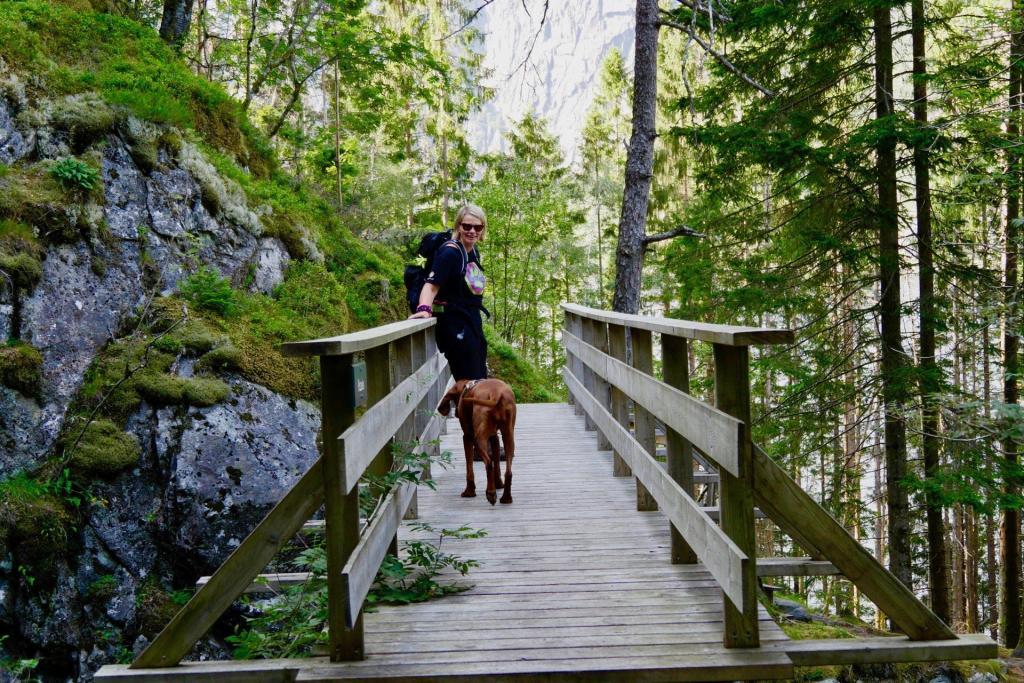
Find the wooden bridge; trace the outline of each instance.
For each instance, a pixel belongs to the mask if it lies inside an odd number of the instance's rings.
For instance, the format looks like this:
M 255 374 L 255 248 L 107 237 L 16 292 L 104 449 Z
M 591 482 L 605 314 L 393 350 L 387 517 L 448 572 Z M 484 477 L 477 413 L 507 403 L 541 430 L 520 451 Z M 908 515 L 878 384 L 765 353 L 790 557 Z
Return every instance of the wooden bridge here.
M 144 681 L 189 678 L 272 681 L 429 680 L 474 681 L 484 676 L 507 680 L 602 681 L 764 680 L 792 678 L 794 666 L 997 657 L 996 645 L 984 635 L 957 636 L 749 440 L 748 347 L 793 341 L 790 331 L 720 326 L 613 313 L 567 304 L 563 340 L 568 355 L 564 376 L 573 404 L 521 404 L 516 431 L 514 504 L 490 506 L 484 498 L 459 498 L 464 482 L 461 435 L 432 410 L 449 380 L 444 358 L 436 353 L 431 320 L 406 321 L 344 336 L 285 345 L 286 354 L 319 356 L 323 390 L 323 455 L 214 574 L 203 578 L 194 597 L 130 666 L 104 666 L 97 679 Z M 324 530 L 328 545 L 329 647 L 327 655 L 305 659 L 191 663 L 180 661 L 238 596 L 305 580 L 305 575 L 261 574 L 276 552 L 304 527 Z M 757 602 L 758 576 L 844 574 L 906 635 L 866 639 L 791 641 Z M 437 528 L 467 525 L 488 531 L 482 539 L 446 541 L 453 553 L 481 562 L 464 580 L 472 589 L 434 601 L 363 613 L 363 603 L 385 554 L 418 534 L 402 517 L 414 517 Z M 359 518 L 358 482 L 365 472 L 386 472 L 391 466 L 391 441 L 417 441 L 417 449 L 435 449 L 439 447 L 456 455 L 453 469 L 432 472 L 436 491 L 406 483 L 391 490 L 368 521 Z M 708 341 L 714 348 L 716 407 L 688 396 L 687 344 Z M 767 516 L 808 553 L 802 558 L 756 558 L 753 520 Z M 368 407 L 358 420 L 355 363 L 365 359 Z M 654 377 L 654 348 L 661 349 L 662 378 Z M 324 520 L 309 521 L 323 505 Z

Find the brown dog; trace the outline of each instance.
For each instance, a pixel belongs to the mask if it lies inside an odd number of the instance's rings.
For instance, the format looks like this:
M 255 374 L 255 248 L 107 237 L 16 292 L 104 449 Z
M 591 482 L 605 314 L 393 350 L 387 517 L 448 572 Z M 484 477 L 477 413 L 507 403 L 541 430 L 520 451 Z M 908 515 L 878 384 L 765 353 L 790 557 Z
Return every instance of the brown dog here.
M 493 505 L 496 501 L 496 489 L 505 488 L 500 502 L 507 505 L 513 502 L 511 491 L 512 475 L 511 467 L 514 453 L 514 442 L 513 433 L 516 415 L 515 397 L 509 386 L 500 380 L 491 378 L 482 380 L 459 380 L 445 395 L 438 406 L 438 411 L 445 416 L 449 415 L 453 405 L 463 431 L 463 438 L 467 467 L 467 485 L 461 497 L 472 497 L 476 496 L 473 464 L 474 448 L 483 461 L 487 475 L 486 499 Z M 498 437 L 499 430 L 505 451 L 506 464 L 504 483 L 501 477 Z

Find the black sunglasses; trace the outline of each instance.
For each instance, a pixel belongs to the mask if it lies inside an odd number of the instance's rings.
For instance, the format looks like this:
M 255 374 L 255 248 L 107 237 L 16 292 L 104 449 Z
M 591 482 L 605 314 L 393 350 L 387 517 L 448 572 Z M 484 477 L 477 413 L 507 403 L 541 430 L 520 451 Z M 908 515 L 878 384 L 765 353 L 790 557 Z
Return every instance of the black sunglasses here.
M 483 232 L 486 227 L 482 224 L 472 224 L 460 223 L 460 228 L 467 231 Z

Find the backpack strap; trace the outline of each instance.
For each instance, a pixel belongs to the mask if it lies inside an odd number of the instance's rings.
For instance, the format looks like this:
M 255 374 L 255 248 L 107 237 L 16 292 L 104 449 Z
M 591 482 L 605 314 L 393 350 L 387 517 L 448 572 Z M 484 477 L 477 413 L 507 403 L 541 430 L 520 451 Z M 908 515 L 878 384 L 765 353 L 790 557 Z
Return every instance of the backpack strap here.
M 466 267 L 468 264 L 468 256 L 465 250 L 460 243 L 453 239 L 447 241 L 443 244 L 441 248 L 448 247 L 452 247 L 458 249 L 462 258 L 462 272 L 465 272 Z

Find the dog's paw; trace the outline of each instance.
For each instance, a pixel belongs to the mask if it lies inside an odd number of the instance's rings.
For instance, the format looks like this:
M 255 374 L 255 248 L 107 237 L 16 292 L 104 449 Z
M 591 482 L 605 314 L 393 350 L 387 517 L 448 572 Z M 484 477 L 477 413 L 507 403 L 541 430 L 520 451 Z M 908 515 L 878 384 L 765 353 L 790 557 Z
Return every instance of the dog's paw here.
M 505 495 L 501 496 L 500 503 L 505 504 L 511 504 L 513 501 L 512 495 Z
M 476 494 L 474 489 L 468 489 L 468 488 L 461 493 L 461 497 L 468 498 L 474 497 L 477 495 Z
M 491 505 L 495 505 L 497 498 L 496 493 L 492 492 L 487 492 L 486 497 L 488 501 Z

